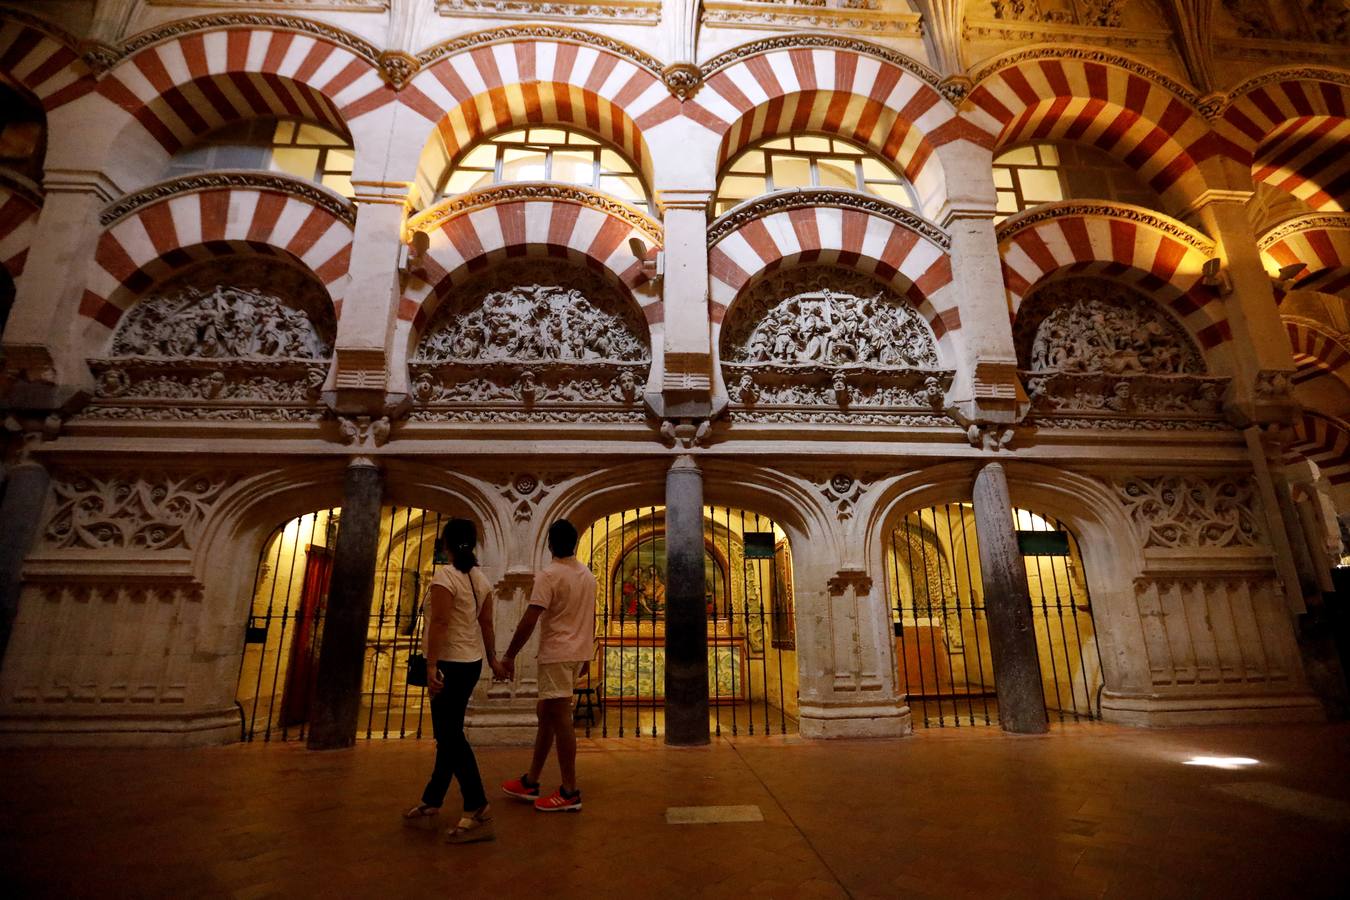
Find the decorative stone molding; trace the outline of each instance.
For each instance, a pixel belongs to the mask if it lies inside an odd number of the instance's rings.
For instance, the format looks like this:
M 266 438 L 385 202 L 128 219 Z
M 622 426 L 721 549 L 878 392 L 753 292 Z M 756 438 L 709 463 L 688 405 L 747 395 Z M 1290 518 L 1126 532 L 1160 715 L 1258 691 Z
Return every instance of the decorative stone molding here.
M 609 0 L 605 2 L 589 2 L 585 0 L 436 0 L 436 9 L 442 16 L 460 16 L 480 18 L 518 18 L 539 19 L 564 18 L 572 21 L 621 22 L 628 24 L 657 24 L 660 20 L 661 7 L 659 2 L 632 2 L 628 0 Z
M 408 221 L 407 226 L 410 230 L 431 231 L 458 215 L 478 209 L 487 208 L 509 202 L 540 200 L 571 203 L 595 209 L 623 220 L 659 246 L 663 243 L 663 229 L 659 222 L 628 204 L 587 188 L 562 184 L 525 182 L 497 185 L 469 194 L 445 200 Z
M 830 596 L 843 596 L 851 589 L 856 597 L 864 596 L 871 593 L 874 579 L 866 572 L 859 569 L 842 569 L 828 579 L 827 585 Z
M 811 479 L 816 489 L 835 510 L 838 520 L 842 522 L 852 519 L 855 507 L 872 483 L 878 476 L 875 472 L 862 475 L 840 471 L 823 482 L 816 477 Z
M 1230 379 L 1187 375 L 1173 377 L 1149 375 L 1122 377 L 1101 373 L 1042 373 L 1022 371 L 1032 405 L 1032 416 L 1041 424 L 1042 417 L 1067 414 L 1088 416 L 1098 427 L 1123 427 L 1111 420 L 1117 417 L 1151 416 L 1183 421 L 1193 419 L 1199 426 L 1216 420 L 1222 415 L 1222 400 Z
M 1045 59 L 1055 60 L 1072 59 L 1105 64 L 1121 68 L 1161 86 L 1199 111 L 1200 100 L 1196 93 L 1183 84 L 1134 59 L 1104 50 L 1089 47 L 1055 46 L 1051 47 L 1035 47 L 1003 55 L 983 65 L 971 74 L 971 80 L 978 84 L 1002 69 L 1025 62 L 1033 62 Z
M 505 482 L 497 484 L 499 492 L 508 502 L 512 508 L 513 519 L 518 523 L 528 522 L 533 516 L 535 510 L 552 492 L 557 485 L 573 477 L 571 473 L 545 472 L 538 474 L 527 472 L 511 474 Z
M 716 56 L 701 65 L 705 81 L 720 71 L 742 60 L 771 51 L 799 49 L 821 49 L 851 52 L 879 59 L 907 71 L 938 90 L 943 78 L 931 69 L 906 55 L 882 46 L 848 37 L 825 34 L 807 34 L 777 36 L 741 45 Z
M 397 91 L 406 85 L 420 68 L 417 59 L 411 55 L 401 51 L 389 50 L 380 54 L 377 64 L 382 78 Z
M 1053 22 L 1087 27 L 1120 28 L 1124 0 L 1085 0 L 1081 9 L 1060 9 L 1049 11 L 1041 10 L 1038 0 L 991 0 L 995 19 L 1012 19 L 1036 22 Z
M 1292 377 L 1293 372 L 1280 370 L 1261 370 L 1256 375 L 1253 385 L 1253 394 L 1258 401 L 1269 403 L 1278 403 L 1291 404 L 1295 403 L 1292 393 Z
M 390 438 L 391 423 L 388 417 L 373 419 L 369 417 L 339 417 L 338 424 L 339 437 L 345 445 L 356 447 L 377 448 L 384 446 Z
M 996 236 L 999 243 L 1004 244 L 1023 231 L 1047 221 L 1061 220 L 1073 216 L 1102 216 L 1130 221 L 1160 230 L 1203 253 L 1214 254 L 1216 245 L 1202 234 L 1184 226 L 1169 217 L 1161 216 L 1145 208 L 1119 203 L 1083 203 L 1072 201 L 1064 201 L 1036 207 L 1009 217 L 996 227 Z
M 125 58 L 146 47 L 193 33 L 228 28 L 269 28 L 293 31 L 320 38 L 343 47 L 377 67 L 380 51 L 375 45 L 346 31 L 315 19 L 263 12 L 211 14 L 173 21 L 139 33 L 124 42 L 119 49 L 120 58 Z
M 1115 481 L 1114 487 L 1145 548 L 1166 548 L 1171 549 L 1257 547 L 1264 544 L 1260 521 L 1259 501 L 1249 479 L 1242 477 L 1207 477 L 1187 475 L 1163 475 L 1159 476 L 1137 476 Z
M 535 24 L 521 24 L 490 29 L 456 37 L 423 50 L 415 56 L 423 69 L 443 58 L 481 46 L 522 41 L 556 41 L 594 47 L 621 57 L 650 73 L 660 81 L 663 63 L 654 57 L 623 42 L 604 36 L 559 25 Z
M 242 5 L 287 7 L 301 7 L 308 11 L 369 12 L 383 12 L 389 8 L 390 0 L 243 0 L 190 0 L 189 5 L 180 0 L 146 0 L 152 6 L 163 6 L 180 7 L 186 5 L 197 7 L 238 7 Z
M 316 403 L 328 369 L 328 363 L 290 360 L 251 361 L 243 370 L 232 360 L 222 361 L 151 359 L 93 359 L 88 362 L 95 376 L 95 403 L 159 400 L 180 404 L 186 401 L 255 405 L 307 405 Z
M 674 63 L 662 69 L 662 79 L 672 95 L 682 101 L 690 99 L 696 94 L 703 83 L 703 76 L 699 67 L 692 63 Z
M 921 36 L 921 16 L 898 9 L 885 9 L 881 0 L 801 0 L 794 2 L 779 0 L 710 0 L 703 4 L 702 21 L 705 27 L 725 28 L 849 32 L 882 36 L 916 38 Z
M 1297 216 L 1279 223 L 1268 230 L 1259 238 L 1258 246 L 1264 252 L 1279 241 L 1303 232 L 1324 229 L 1350 230 L 1350 213 L 1326 213 Z
M 755 220 L 777 212 L 824 207 L 855 209 L 878 215 L 916 232 L 946 251 L 951 248 L 951 239 L 948 233 L 921 216 L 878 197 L 854 191 L 813 188 L 776 191 L 738 205 L 714 221 L 708 229 L 708 245 L 710 249 L 728 235 Z
M 184 176 L 150 186 L 127 196 L 104 209 L 100 214 L 100 225 L 107 228 L 144 206 L 185 194 L 204 191 L 242 188 L 277 192 L 297 197 L 325 210 L 351 227 L 355 227 L 356 212 L 353 206 L 339 195 L 320 185 L 277 173 L 239 170 L 235 171 L 215 171 Z
M 223 473 L 182 473 L 144 470 L 104 473 L 57 470 L 52 474 L 53 508 L 42 534 L 42 547 L 53 550 L 81 549 L 100 550 L 168 550 L 193 548 L 210 510 L 233 479 Z

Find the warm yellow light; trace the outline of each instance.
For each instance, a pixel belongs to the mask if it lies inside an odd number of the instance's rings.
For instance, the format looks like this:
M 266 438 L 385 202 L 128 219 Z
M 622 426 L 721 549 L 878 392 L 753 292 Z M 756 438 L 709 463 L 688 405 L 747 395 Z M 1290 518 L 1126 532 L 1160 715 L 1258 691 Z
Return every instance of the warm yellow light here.
M 1197 756 L 1183 762 L 1186 765 L 1203 766 L 1231 770 L 1259 764 L 1259 760 L 1245 757 L 1223 757 Z

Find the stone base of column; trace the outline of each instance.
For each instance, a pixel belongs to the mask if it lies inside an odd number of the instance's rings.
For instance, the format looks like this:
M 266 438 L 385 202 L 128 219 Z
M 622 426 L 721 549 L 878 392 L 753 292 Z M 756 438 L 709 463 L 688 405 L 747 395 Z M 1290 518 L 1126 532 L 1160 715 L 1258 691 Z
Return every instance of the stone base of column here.
M 471 701 L 465 720 L 467 737 L 473 746 L 529 746 L 533 744 L 537 728 L 536 697 L 537 689 L 532 684 L 517 691 L 515 696 L 495 697 Z
M 1150 727 L 1315 722 L 1325 721 L 1326 717 L 1321 703 L 1310 693 L 1279 695 L 1215 695 L 1192 694 L 1171 696 L 1129 694 L 1107 691 L 1103 693 L 1101 708 L 1104 720 L 1113 723 Z
M 799 704 L 799 731 L 804 738 L 819 739 L 895 738 L 913 734 L 912 714 L 908 706 L 882 703 L 872 704 L 833 703 L 827 702 L 809 703 L 804 701 Z
M 240 713 L 236 706 L 218 709 L 178 713 L 148 712 L 122 715 L 112 714 L 0 714 L 0 747 L 184 747 L 221 745 L 240 741 Z

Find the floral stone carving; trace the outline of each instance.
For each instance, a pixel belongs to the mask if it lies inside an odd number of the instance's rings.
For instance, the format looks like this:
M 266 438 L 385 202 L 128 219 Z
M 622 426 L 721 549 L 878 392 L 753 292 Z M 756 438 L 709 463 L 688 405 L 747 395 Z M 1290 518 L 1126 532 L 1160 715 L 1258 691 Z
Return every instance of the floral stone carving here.
M 57 472 L 51 481 L 56 503 L 43 534 L 44 545 L 57 549 L 140 549 L 153 550 L 192 549 L 211 508 L 231 479 L 223 475 L 160 473 L 130 473 L 98 474 Z
M 1222 411 L 1222 401 L 1229 379 L 1206 376 L 1202 355 L 1180 324 L 1149 298 L 1123 285 L 1097 278 L 1073 278 L 1052 282 L 1032 294 L 1023 304 L 1014 327 L 1014 338 L 1034 417 L 1069 414 L 1089 416 L 1106 428 L 1115 420 L 1142 417 L 1182 420 L 1216 419 Z
M 570 407 L 574 411 L 639 405 L 650 359 L 646 328 L 632 303 L 596 274 L 574 267 L 533 261 L 501 267 L 440 309 L 430 322 L 409 368 L 413 400 L 439 409 L 439 415 L 426 410 L 417 420 L 444 418 L 483 421 L 485 411 L 529 410 L 542 420 L 550 419 L 548 408 Z
M 1178 474 L 1153 477 L 1134 477 L 1116 482 L 1115 488 L 1136 528 L 1143 538 L 1145 548 L 1222 548 L 1259 546 L 1262 542 L 1258 502 L 1248 478 L 1206 478 Z
M 88 361 L 96 380 L 95 403 L 83 414 L 90 418 L 151 418 L 290 421 L 312 419 L 327 372 L 335 327 L 326 291 L 304 273 L 266 261 L 234 262 L 227 268 L 209 266 L 173 282 L 136 304 L 122 319 L 112 339 L 110 356 Z
M 939 407 L 953 372 L 939 368 L 936 343 L 925 321 L 905 300 L 863 274 L 827 267 L 811 267 L 789 271 L 765 280 L 737 302 L 723 329 L 721 343 L 724 376 L 732 402 L 747 409 L 822 407 L 834 409 L 862 408 L 912 411 Z

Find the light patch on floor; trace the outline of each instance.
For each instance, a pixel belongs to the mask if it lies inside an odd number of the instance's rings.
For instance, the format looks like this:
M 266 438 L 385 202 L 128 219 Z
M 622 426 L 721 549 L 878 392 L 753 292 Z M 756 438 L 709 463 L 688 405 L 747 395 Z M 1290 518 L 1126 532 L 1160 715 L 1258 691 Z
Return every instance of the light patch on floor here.
M 1329 822 L 1340 823 L 1350 822 L 1350 804 L 1311 793 L 1264 782 L 1242 782 L 1215 786 L 1214 790 L 1230 796 L 1264 805 L 1277 810 Z
M 671 807 L 666 809 L 666 823 L 672 825 L 729 823 L 736 822 L 764 822 L 763 813 L 757 805 L 741 805 L 739 806 L 711 806 Z

